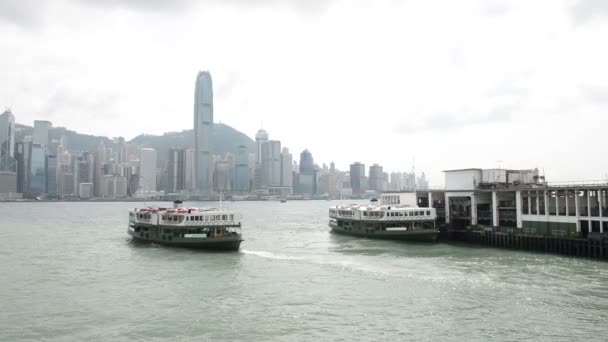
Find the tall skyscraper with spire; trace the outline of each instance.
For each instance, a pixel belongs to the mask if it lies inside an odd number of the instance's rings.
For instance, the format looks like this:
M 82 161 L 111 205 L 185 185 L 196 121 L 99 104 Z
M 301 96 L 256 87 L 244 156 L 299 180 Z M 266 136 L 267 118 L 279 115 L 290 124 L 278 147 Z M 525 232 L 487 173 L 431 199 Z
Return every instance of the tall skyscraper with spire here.
M 213 166 L 212 143 L 213 121 L 213 100 L 212 79 L 209 71 L 202 71 L 197 74 L 195 89 L 194 118 L 195 176 L 196 192 L 200 194 L 211 194 L 213 186 Z

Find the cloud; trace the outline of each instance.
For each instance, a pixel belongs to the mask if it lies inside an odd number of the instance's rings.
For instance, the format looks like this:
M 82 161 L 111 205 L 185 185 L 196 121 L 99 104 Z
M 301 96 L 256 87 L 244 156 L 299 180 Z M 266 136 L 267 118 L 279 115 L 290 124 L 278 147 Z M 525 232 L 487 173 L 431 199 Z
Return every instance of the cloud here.
M 201 5 L 232 5 L 246 8 L 266 6 L 288 6 L 296 10 L 306 12 L 312 12 L 324 9 L 331 3 L 331 0 L 204 0 L 200 1 L 192 0 L 76 0 L 82 3 L 105 7 L 124 7 L 136 10 L 147 10 L 151 11 L 160 10 L 186 10 Z
M 74 114 L 91 118 L 103 117 L 105 119 L 110 119 L 119 115 L 113 110 L 118 107 L 118 103 L 120 99 L 120 95 L 115 93 L 92 91 L 86 91 L 76 88 L 60 87 L 51 95 L 43 106 L 41 112 L 48 118 L 60 117 L 69 114 Z
M 594 104 L 603 105 L 608 104 L 608 89 L 606 88 L 594 87 L 590 87 L 586 86 L 581 88 L 581 94 L 583 95 L 584 99 Z
M 29 0 L 0 0 L 0 21 L 2 21 L 22 27 L 34 26 L 41 18 L 47 4 L 45 1 Z
M 397 127 L 396 132 L 400 134 L 427 131 L 442 131 L 452 129 L 458 129 L 473 125 L 482 125 L 498 123 L 510 121 L 513 113 L 518 107 L 511 105 L 505 105 L 503 106 L 498 106 L 489 112 L 485 113 L 480 113 L 471 115 L 469 110 L 465 108 L 457 112 L 443 112 L 432 114 L 420 124 L 403 124 Z
M 592 19 L 593 17 L 601 15 L 608 15 L 608 1 L 604 0 L 578 0 L 572 8 L 572 14 L 574 21 L 576 25 L 581 25 Z

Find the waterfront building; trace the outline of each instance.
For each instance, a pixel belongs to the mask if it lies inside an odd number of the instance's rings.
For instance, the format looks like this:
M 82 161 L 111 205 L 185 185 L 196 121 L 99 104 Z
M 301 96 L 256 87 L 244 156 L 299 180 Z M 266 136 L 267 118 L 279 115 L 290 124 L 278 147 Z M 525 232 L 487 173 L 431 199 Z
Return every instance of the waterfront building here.
M 309 175 L 313 175 L 314 173 L 314 161 L 311 153 L 306 149 L 305 150 L 301 152 L 300 156 L 299 169 L 300 174 Z
M 352 189 L 353 194 L 359 195 L 364 193 L 366 189 L 366 182 L 365 165 L 359 162 L 356 162 L 350 165 L 350 186 Z
M 247 147 L 244 145 L 239 145 L 237 148 L 235 163 L 234 178 L 234 190 L 243 193 L 251 191 L 251 174 L 249 164 L 249 153 Z
M 285 188 L 290 188 L 286 191 L 288 191 L 290 195 L 292 193 L 293 177 L 293 160 L 292 155 L 287 147 L 283 147 L 281 154 L 281 186 Z
M 311 196 L 315 194 L 316 186 L 316 180 L 317 176 L 315 170 L 314 164 L 314 160 L 311 153 L 306 149 L 300 153 L 299 169 L 298 180 L 298 193 L 307 196 Z
M 49 137 L 49 132 L 52 127 L 52 123 L 48 121 L 39 120 L 34 121 L 33 136 L 33 143 L 41 146 L 47 148 L 50 142 Z
M 214 178 L 213 176 L 214 184 L 214 190 L 217 192 L 222 193 L 231 192 L 231 186 L 230 182 L 231 178 L 230 173 L 230 161 L 226 160 L 219 160 L 215 163 Z
M 200 71 L 197 76 L 195 87 L 194 122 L 194 132 L 195 140 L 194 144 L 195 154 L 195 178 L 196 188 L 198 193 L 207 195 L 211 193 L 213 184 L 213 172 L 214 170 L 212 148 L 213 120 L 213 94 L 211 74 L 207 71 Z
M 384 174 L 382 166 L 378 165 L 379 164 L 375 164 L 369 167 L 369 190 L 375 191 L 377 193 L 381 193 L 384 189 Z
M 17 193 L 27 193 L 29 190 L 29 183 L 31 155 L 32 142 L 19 142 L 15 144 L 15 152 L 14 156 L 16 160 L 17 166 Z
M 417 178 L 416 186 L 420 189 L 429 189 L 429 183 L 424 172 L 422 172 L 420 177 Z
M 17 194 L 17 175 L 15 172 L 3 171 L 0 170 L 0 199 L 6 197 L 1 194 Z
M 262 144 L 262 187 L 269 188 L 281 186 L 281 146 L 280 141 L 272 140 Z
M 186 161 L 187 157 L 187 149 L 183 148 L 171 148 L 169 151 L 169 155 L 167 169 L 167 186 L 166 193 L 177 193 L 187 189 L 186 183 L 187 177 L 187 165 Z
M 608 232 L 608 184 L 578 184 L 570 182 L 566 184 L 549 184 L 537 169 L 512 170 L 506 169 L 482 169 L 472 168 L 445 171 L 445 190 L 417 190 L 418 202 L 421 206 L 431 206 L 437 208 L 446 224 L 452 229 L 465 229 L 482 230 L 486 228 L 505 233 L 533 236 L 548 236 L 556 238 L 586 237 L 591 234 Z
M 119 137 L 116 141 L 116 156 L 117 154 L 116 162 L 120 164 L 124 164 L 124 163 L 128 162 L 128 152 L 127 145 L 126 141 L 124 137 Z
M 38 194 L 42 194 L 46 193 L 47 189 L 46 185 L 47 165 L 47 159 L 46 148 L 38 144 L 33 144 L 31 150 L 31 157 L 29 179 L 29 187 L 28 192 L 35 195 Z
M 10 193 L 13 194 L 17 192 L 17 162 L 14 156 L 15 154 L 15 119 L 10 110 L 6 110 L 3 114 L 0 115 L 0 194 L 6 194 Z
M 189 148 L 185 148 L 184 172 L 184 190 L 191 193 L 195 191 L 195 186 L 194 188 L 195 181 L 194 177 L 195 173 L 194 150 L 195 149 Z
M 56 196 L 59 194 L 58 183 L 58 159 L 56 155 L 47 155 L 47 172 L 46 179 L 47 189 L 46 193 L 50 195 Z
M 94 157 L 92 153 L 84 151 L 75 159 L 75 175 L 77 184 L 84 183 L 89 183 L 93 184 L 94 180 L 94 174 L 95 168 Z
M 93 197 L 93 183 L 79 183 L 78 190 L 78 197 L 81 199 L 89 199 Z
M 15 118 L 10 110 L 6 110 L 3 114 L 0 115 L 0 170 L 7 170 L 17 168 L 13 167 L 14 163 L 15 139 Z
M 139 183 L 139 188 L 144 195 L 158 191 L 157 190 L 157 174 L 156 170 L 157 160 L 157 154 L 155 149 L 149 148 L 142 148 L 140 152 L 139 169 L 139 175 L 141 179 Z
M 264 144 L 268 142 L 269 140 L 269 136 L 268 134 L 265 130 L 261 129 L 256 133 L 255 140 L 256 144 L 255 157 L 255 164 L 261 166 L 262 162 L 262 151 Z
M 106 192 L 102 188 L 102 176 L 107 175 L 109 170 L 105 167 L 107 159 L 108 153 L 104 143 L 100 142 L 97 148 L 97 150 L 94 156 L 94 196 L 102 196 Z

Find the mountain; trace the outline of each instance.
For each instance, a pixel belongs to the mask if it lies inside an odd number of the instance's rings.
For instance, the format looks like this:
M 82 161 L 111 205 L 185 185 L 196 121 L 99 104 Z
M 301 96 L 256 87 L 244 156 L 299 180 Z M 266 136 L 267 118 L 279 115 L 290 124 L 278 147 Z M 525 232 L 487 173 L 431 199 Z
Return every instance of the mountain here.
M 129 141 L 129 144 L 137 145 L 143 147 L 150 147 L 156 149 L 158 154 L 158 159 L 166 161 L 169 148 L 176 147 L 193 147 L 194 139 L 194 135 L 193 130 L 184 130 L 180 132 L 170 132 L 166 133 L 161 136 L 149 135 L 140 135 Z M 254 152 L 254 141 L 246 135 L 228 125 L 220 123 L 215 123 L 214 127 L 212 140 L 215 154 L 222 155 L 229 153 L 235 154 L 238 145 L 243 145 L 247 146 L 250 152 Z
M 157 152 L 158 165 L 163 167 L 168 159 L 168 149 L 174 147 L 193 147 L 194 141 L 193 130 L 184 130 L 180 132 L 169 132 L 162 135 L 140 135 L 128 142 L 130 145 L 154 148 Z M 243 145 L 247 146 L 250 152 L 254 152 L 254 141 L 245 134 L 235 129 L 228 125 L 220 123 L 215 123 L 214 127 L 212 140 L 215 154 L 222 155 L 229 153 L 234 154 L 238 145 Z M 88 151 L 95 152 L 100 142 L 102 142 L 108 147 L 113 146 L 113 140 L 107 137 L 82 134 L 67 129 L 63 127 L 53 127 L 49 133 L 51 139 L 58 139 L 65 135 L 67 141 L 68 149 L 73 152 L 82 151 Z M 16 141 L 20 141 L 26 136 L 32 136 L 34 129 L 30 126 L 17 124 L 15 132 Z

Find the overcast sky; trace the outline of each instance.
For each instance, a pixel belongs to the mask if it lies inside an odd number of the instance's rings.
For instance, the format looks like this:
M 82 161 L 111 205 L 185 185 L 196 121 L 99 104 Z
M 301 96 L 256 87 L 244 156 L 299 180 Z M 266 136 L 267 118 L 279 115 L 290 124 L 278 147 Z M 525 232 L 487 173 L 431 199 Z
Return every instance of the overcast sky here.
M 210 70 L 214 84 L 215 121 L 226 123 L 252 137 L 261 126 L 296 155 L 308 147 L 317 163 L 335 161 L 338 167 L 345 170 L 350 162 L 379 163 L 389 170 L 410 170 L 414 157 L 417 170 L 425 170 L 435 185 L 444 183 L 441 170 L 470 167 L 500 167 L 544 169 L 549 181 L 606 179 L 608 165 L 608 0 L 491 1 L 305 0 L 48 0 L 0 0 L 0 106 L 11 107 L 19 123 L 30 124 L 37 118 L 84 133 L 131 138 L 141 133 L 159 134 L 193 127 L 194 81 L 199 70 Z

